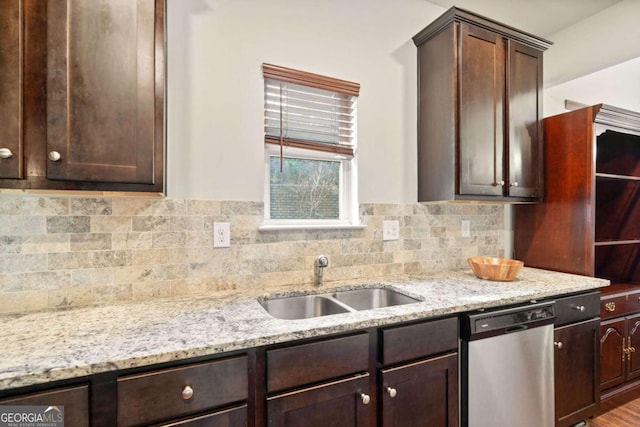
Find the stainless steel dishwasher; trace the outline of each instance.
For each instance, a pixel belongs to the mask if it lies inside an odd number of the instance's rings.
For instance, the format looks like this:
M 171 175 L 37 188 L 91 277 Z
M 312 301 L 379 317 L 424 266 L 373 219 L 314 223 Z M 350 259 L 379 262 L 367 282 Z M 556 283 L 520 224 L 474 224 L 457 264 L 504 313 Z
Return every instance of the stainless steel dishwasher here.
M 463 427 L 553 427 L 555 422 L 554 405 L 554 377 L 553 324 L 555 317 L 555 303 L 551 301 L 493 310 L 478 311 L 464 314 L 461 320 L 461 362 L 462 366 L 461 387 L 461 418 Z

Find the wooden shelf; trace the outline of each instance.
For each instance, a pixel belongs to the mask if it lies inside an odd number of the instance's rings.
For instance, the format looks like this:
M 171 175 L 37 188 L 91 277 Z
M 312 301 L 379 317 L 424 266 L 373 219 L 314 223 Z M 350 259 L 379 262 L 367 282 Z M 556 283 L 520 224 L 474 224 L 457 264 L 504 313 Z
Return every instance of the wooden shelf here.
M 640 240 L 612 240 L 610 241 L 602 241 L 596 242 L 595 241 L 594 246 L 606 246 L 621 245 L 640 244 Z
M 596 178 L 601 178 L 618 180 L 627 181 L 640 181 L 640 177 L 625 175 L 612 174 L 602 173 L 597 173 L 595 174 Z

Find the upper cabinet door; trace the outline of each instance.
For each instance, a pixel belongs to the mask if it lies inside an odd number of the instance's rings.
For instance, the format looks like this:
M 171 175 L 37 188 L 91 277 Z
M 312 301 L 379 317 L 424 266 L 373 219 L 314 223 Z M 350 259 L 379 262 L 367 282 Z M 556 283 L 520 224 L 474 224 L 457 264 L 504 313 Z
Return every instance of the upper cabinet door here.
M 159 0 L 64 0 L 47 2 L 47 150 L 46 169 L 47 179 L 74 181 L 150 184 L 162 187 L 161 163 L 163 155 L 163 37 L 163 2 Z
M 23 2 L 19 0 L 0 0 L 0 131 L 0 178 L 23 178 L 23 122 L 22 118 L 23 80 L 23 55 L 24 47 Z
M 508 195 L 514 197 L 541 198 L 543 186 L 542 155 L 543 140 L 542 121 L 542 96 L 541 91 L 543 70 L 542 59 L 543 55 L 541 51 L 524 45 L 515 41 L 509 41 L 509 68 L 508 91 L 509 131 L 508 152 Z
M 504 178 L 503 173 L 505 76 L 505 43 L 501 35 L 464 23 L 460 23 L 460 45 L 458 62 L 459 94 L 459 193 L 465 195 L 480 195 L 499 196 L 503 195 Z

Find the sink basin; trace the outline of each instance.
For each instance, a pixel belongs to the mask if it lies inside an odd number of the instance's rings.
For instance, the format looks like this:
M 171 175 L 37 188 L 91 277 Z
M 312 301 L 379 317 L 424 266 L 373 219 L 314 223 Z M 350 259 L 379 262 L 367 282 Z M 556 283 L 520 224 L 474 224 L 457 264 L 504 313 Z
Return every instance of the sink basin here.
M 303 319 L 329 315 L 373 309 L 420 302 L 420 299 L 413 298 L 391 289 L 385 288 L 361 288 L 361 289 L 338 291 L 331 293 L 315 295 L 306 295 L 275 298 L 259 299 L 258 301 L 271 316 L 282 319 Z
M 384 288 L 365 288 L 364 289 L 350 290 L 337 292 L 333 295 L 337 300 L 357 310 L 365 310 L 393 306 L 418 302 L 419 300 L 390 289 Z
M 349 312 L 347 308 L 342 306 L 327 296 L 319 295 L 305 295 L 303 296 L 297 296 L 269 299 L 259 301 L 268 313 L 274 317 L 282 319 L 302 319 Z

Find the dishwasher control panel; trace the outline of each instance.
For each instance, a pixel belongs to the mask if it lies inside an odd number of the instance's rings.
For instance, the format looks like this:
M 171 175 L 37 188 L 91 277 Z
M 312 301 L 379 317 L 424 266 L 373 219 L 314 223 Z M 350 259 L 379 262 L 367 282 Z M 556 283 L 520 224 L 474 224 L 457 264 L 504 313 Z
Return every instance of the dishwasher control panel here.
M 551 302 L 538 303 L 515 307 L 468 313 L 463 315 L 461 325 L 463 339 L 474 339 L 474 335 L 485 335 L 489 333 L 495 334 L 515 332 L 544 324 L 553 323 L 555 316 L 555 304 L 552 300 Z

